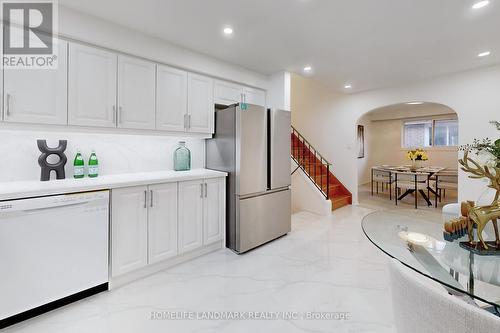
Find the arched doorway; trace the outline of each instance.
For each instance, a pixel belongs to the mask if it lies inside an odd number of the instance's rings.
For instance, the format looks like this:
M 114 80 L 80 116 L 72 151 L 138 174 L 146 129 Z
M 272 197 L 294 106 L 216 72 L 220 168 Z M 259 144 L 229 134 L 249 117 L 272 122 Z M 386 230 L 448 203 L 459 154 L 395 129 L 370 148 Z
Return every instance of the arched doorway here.
M 357 120 L 358 138 L 357 156 L 358 200 L 361 205 L 376 206 L 380 208 L 392 208 L 395 204 L 394 197 L 396 193 L 390 183 L 379 181 L 373 181 L 373 167 L 395 167 L 412 166 L 412 161 L 408 159 L 408 151 L 423 150 L 428 160 L 420 162 L 422 167 L 445 170 L 440 174 L 456 174 L 458 167 L 458 115 L 454 110 L 445 105 L 429 102 L 414 102 L 410 101 L 377 108 L 366 113 Z M 438 207 L 442 207 L 446 202 L 457 202 L 458 176 L 445 179 L 457 179 L 456 190 L 451 185 L 442 190 L 438 200 Z M 417 198 L 419 207 L 428 207 L 428 201 L 435 204 L 435 199 L 432 191 L 424 190 L 428 194 Z M 410 208 L 415 205 L 415 199 L 412 195 L 400 200 L 400 207 Z

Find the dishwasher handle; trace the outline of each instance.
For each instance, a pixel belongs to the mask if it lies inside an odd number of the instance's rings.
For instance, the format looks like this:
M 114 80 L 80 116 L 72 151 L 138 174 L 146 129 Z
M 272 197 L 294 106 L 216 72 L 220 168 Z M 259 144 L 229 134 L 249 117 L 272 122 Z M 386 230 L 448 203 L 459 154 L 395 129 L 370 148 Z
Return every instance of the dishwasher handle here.
M 42 211 L 46 211 L 46 210 L 62 208 L 71 207 L 82 206 L 87 204 L 89 203 L 88 201 L 86 202 L 70 203 L 47 207 L 38 208 L 28 209 L 24 209 L 23 212 L 30 213 Z

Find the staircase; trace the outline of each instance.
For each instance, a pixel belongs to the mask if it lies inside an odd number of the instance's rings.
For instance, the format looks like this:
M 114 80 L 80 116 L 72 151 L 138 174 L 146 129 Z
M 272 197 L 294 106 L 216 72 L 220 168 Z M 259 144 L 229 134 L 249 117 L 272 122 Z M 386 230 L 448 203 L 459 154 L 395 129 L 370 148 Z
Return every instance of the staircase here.
M 352 204 L 352 195 L 338 179 L 331 173 L 331 164 L 319 154 L 315 148 L 292 126 L 291 137 L 291 156 L 298 166 L 292 173 L 296 172 L 300 167 L 307 176 L 323 195 L 326 199 L 331 201 L 333 211 L 344 206 Z

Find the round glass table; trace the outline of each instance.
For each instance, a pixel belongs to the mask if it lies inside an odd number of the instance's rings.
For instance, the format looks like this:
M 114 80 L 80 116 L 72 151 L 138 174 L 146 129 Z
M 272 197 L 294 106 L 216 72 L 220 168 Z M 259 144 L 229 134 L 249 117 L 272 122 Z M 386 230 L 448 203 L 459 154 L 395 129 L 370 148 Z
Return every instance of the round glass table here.
M 389 256 L 396 259 L 414 271 L 438 282 L 451 293 L 469 296 L 480 306 L 500 316 L 500 256 L 481 256 L 459 247 L 459 239 L 452 242 L 445 241 L 443 237 L 443 228 L 442 224 L 427 221 L 417 216 L 409 216 L 387 211 L 377 211 L 366 216 L 362 222 L 362 228 L 365 234 L 373 244 Z

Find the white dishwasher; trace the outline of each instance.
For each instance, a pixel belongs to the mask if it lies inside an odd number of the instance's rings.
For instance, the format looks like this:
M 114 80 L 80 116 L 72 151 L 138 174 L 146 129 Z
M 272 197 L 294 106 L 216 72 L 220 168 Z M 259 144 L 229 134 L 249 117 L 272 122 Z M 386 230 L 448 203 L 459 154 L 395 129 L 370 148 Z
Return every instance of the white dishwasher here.
M 0 202 L 0 328 L 7 326 L 107 289 L 108 285 L 108 244 L 109 222 L 109 191 L 91 192 L 20 199 Z

